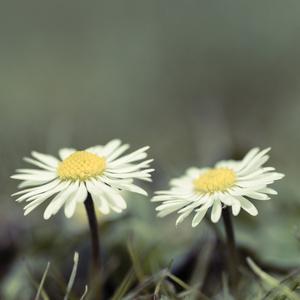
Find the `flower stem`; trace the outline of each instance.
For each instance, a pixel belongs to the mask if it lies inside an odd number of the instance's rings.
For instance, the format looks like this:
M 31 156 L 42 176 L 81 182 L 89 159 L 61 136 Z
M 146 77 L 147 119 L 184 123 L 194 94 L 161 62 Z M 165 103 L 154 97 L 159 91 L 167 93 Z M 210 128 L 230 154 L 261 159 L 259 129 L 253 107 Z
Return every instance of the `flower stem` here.
M 89 192 L 87 198 L 84 203 L 88 218 L 89 225 L 91 236 L 91 266 L 90 272 L 91 278 L 91 282 L 95 281 L 99 274 L 100 269 L 101 265 L 100 254 L 100 242 L 98 230 L 98 224 L 95 212 L 93 201 L 91 196 Z
M 238 263 L 238 256 L 236 247 L 234 234 L 231 217 L 231 212 L 229 208 L 230 207 L 227 207 L 223 209 L 222 215 L 227 238 L 227 242 L 229 250 L 230 259 L 229 260 L 229 265 L 230 269 L 233 288 L 233 291 L 236 296 L 237 291 L 238 275 L 238 267 L 237 269 Z

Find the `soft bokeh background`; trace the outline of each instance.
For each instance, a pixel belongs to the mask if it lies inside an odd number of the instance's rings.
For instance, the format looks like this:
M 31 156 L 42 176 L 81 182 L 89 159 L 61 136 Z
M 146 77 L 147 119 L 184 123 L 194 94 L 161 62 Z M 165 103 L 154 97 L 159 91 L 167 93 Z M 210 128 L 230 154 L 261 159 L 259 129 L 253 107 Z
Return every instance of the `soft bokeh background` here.
M 268 202 L 256 202 L 260 214 L 254 218 L 241 213 L 235 220 L 238 243 L 254 250 L 262 261 L 284 267 L 297 266 L 300 262 L 300 247 L 292 233 L 294 226 L 299 226 L 300 204 L 299 182 L 300 176 L 300 122 L 300 24 L 299 20 L 300 2 L 296 1 L 70 1 L 7 1 L 1 2 L 0 19 L 0 85 L 1 187 L 0 238 L 2 290 L 13 284 L 6 278 L 21 276 L 20 257 L 34 257 L 29 263 L 38 265 L 42 271 L 46 261 L 56 262 L 59 270 L 59 258 L 67 260 L 72 266 L 73 244 L 64 243 L 67 239 L 74 242 L 82 233 L 88 244 L 88 235 L 84 212 L 80 211 L 73 220 L 66 222 L 62 212 L 47 222 L 42 219 L 43 206 L 24 218 L 21 204 L 17 204 L 10 195 L 17 190 L 17 183 L 9 178 L 16 168 L 29 167 L 22 160 L 22 156 L 29 156 L 31 150 L 56 155 L 59 148 L 67 146 L 83 149 L 96 144 L 103 144 L 116 137 L 131 144 L 131 151 L 150 144 L 149 156 L 154 159 L 153 184 L 142 184 L 149 192 L 149 198 L 128 195 L 128 211 L 108 229 L 108 235 L 103 234 L 107 249 L 118 243 L 126 243 L 126 233 L 129 228 L 134 231 L 138 250 L 157 243 L 162 266 L 174 256 L 176 264 L 209 230 L 204 222 L 193 230 L 190 225 L 191 219 L 185 220 L 178 230 L 174 227 L 176 215 L 158 221 L 155 216 L 155 204 L 148 202 L 154 190 L 167 188 L 169 177 L 182 175 L 188 166 L 212 166 L 218 159 L 231 158 L 241 159 L 251 147 L 272 147 L 269 164 L 287 176 L 273 186 L 280 193 Z M 108 219 L 100 218 L 100 222 L 106 223 Z

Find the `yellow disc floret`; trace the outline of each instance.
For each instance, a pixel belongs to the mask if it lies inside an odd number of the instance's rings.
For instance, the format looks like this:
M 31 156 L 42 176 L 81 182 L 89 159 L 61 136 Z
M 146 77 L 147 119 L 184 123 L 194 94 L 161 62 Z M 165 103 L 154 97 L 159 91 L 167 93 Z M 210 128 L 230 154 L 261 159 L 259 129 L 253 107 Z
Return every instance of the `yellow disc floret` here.
M 196 191 L 204 194 L 208 193 L 211 194 L 215 192 L 224 192 L 229 188 L 233 187 L 235 183 L 235 179 L 236 179 L 235 173 L 232 169 L 224 168 L 220 168 L 218 169 L 209 169 L 206 173 L 202 174 L 201 174 L 199 178 L 193 180 Z
M 79 151 L 72 154 L 60 163 L 57 169 L 57 173 L 60 179 L 64 180 L 77 181 L 75 180 L 84 181 L 89 180 L 98 176 L 102 174 L 106 167 L 105 157 L 99 157 L 98 155 L 94 154 L 84 151 Z

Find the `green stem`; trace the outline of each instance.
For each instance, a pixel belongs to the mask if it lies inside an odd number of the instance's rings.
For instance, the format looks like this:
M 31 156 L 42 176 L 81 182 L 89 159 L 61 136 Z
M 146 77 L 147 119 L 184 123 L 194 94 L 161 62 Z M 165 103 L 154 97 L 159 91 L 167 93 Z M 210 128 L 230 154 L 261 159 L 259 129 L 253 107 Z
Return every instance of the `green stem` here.
M 236 294 L 237 289 L 238 277 L 238 267 L 237 269 L 238 263 L 238 256 L 236 247 L 234 234 L 231 217 L 231 212 L 229 208 L 230 207 L 225 207 L 222 212 L 223 220 L 227 238 L 227 242 L 229 250 L 230 260 L 229 258 L 229 263 L 234 294 Z
M 98 224 L 95 212 L 93 201 L 91 196 L 89 192 L 87 198 L 84 203 L 87 214 L 89 225 L 91 236 L 91 282 L 95 281 L 98 276 L 99 276 L 99 272 L 101 267 L 100 252 L 100 242 L 98 228 Z

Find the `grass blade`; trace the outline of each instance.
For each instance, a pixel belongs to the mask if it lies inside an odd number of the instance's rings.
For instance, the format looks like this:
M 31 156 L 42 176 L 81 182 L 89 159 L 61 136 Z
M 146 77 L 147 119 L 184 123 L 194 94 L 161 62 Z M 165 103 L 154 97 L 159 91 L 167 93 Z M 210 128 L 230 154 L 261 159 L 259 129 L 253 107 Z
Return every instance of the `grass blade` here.
M 26 259 L 24 258 L 23 257 L 23 261 L 28 272 L 31 280 L 36 288 L 37 288 L 38 291 L 40 285 L 36 279 L 34 278 L 33 273 Z M 41 288 L 41 292 L 40 292 L 44 300 L 50 300 L 50 299 L 47 294 L 43 288 Z M 47 268 L 46 269 L 47 271 Z
M 252 270 L 265 282 L 273 288 L 277 289 L 292 300 L 300 300 L 300 296 L 299 296 L 287 287 L 283 285 L 277 280 L 262 270 L 255 264 L 251 258 L 247 257 L 247 261 Z
M 66 291 L 66 296 L 65 294 L 64 300 L 68 300 L 69 295 L 71 291 L 72 287 L 74 283 L 75 278 L 77 270 L 78 263 L 79 259 L 79 254 L 76 252 L 75 251 L 74 258 L 74 263 L 70 278 L 68 283 Z
M 50 266 L 50 262 L 48 262 L 41 281 L 39 286 L 37 294 L 35 298 L 35 300 L 38 300 L 42 291 L 45 280 Z M 44 299 L 48 299 L 48 297 L 43 296 Z
M 84 299 L 88 292 L 88 287 L 86 284 L 84 293 L 80 299 L 80 300 L 84 300 Z

